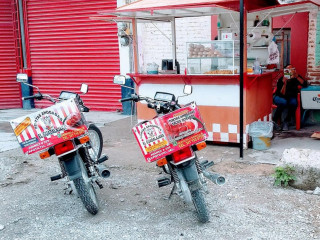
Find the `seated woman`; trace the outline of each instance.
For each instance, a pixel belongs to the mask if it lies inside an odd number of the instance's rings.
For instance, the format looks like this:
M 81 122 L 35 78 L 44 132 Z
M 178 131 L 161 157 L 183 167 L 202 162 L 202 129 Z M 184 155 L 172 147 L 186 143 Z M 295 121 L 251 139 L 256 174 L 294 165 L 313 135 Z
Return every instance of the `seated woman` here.
M 284 76 L 279 79 L 277 83 L 277 88 L 273 99 L 274 103 L 277 107 L 273 119 L 276 124 L 280 118 L 281 123 L 281 117 L 284 110 L 288 108 L 287 114 L 282 125 L 282 130 L 287 131 L 288 129 L 288 124 L 291 120 L 295 113 L 297 106 L 297 96 L 300 90 L 298 86 L 307 87 L 307 82 L 301 76 L 296 73 L 295 68 L 292 67 L 292 65 L 289 65 L 285 68 L 291 71 L 291 76 L 288 78 Z

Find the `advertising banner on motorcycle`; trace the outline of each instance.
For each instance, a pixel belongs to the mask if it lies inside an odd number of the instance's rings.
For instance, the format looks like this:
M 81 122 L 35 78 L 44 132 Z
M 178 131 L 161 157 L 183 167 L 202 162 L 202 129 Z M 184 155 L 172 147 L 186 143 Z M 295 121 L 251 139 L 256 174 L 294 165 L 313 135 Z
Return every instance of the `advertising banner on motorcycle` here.
M 208 135 L 202 120 L 199 110 L 194 102 L 193 102 L 180 109 L 136 126 L 132 129 L 141 149 L 146 161 L 151 162 L 158 160 L 179 150 L 203 141 L 207 139 Z
M 69 99 L 42 110 L 10 121 L 11 126 L 24 153 L 29 154 L 35 153 L 65 141 L 82 135 L 87 132 L 87 128 L 81 118 L 81 114 L 74 99 Z

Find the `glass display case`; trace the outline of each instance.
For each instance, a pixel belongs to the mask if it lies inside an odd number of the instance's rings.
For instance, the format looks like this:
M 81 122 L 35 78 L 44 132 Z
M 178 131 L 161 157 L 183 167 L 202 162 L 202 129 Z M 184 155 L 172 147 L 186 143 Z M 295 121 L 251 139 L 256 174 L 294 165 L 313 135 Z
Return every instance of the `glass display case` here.
M 187 66 L 188 74 L 192 74 L 196 75 L 203 74 L 220 75 L 231 74 L 239 74 L 239 56 L 240 54 L 239 41 L 231 40 L 213 40 L 215 41 L 203 42 L 187 42 Z

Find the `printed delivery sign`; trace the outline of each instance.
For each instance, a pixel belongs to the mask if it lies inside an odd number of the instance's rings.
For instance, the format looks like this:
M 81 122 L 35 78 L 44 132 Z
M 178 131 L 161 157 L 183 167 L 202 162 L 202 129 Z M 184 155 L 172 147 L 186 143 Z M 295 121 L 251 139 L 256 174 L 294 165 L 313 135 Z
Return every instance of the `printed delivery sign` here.
M 62 142 L 84 134 L 87 130 L 87 128 L 81 120 L 81 114 L 74 100 L 71 99 L 54 105 L 50 107 L 32 114 L 12 120 L 10 122 L 18 141 L 22 149 L 25 154 L 32 154 Z M 73 116 L 72 120 L 78 118 L 79 122 L 70 124 L 70 117 Z
M 142 152 L 147 162 L 152 162 L 158 160 L 179 150 L 205 140 L 209 136 L 205 128 L 198 109 L 195 103 L 193 102 L 180 109 L 142 124 L 137 125 L 133 128 L 133 132 L 140 146 Z

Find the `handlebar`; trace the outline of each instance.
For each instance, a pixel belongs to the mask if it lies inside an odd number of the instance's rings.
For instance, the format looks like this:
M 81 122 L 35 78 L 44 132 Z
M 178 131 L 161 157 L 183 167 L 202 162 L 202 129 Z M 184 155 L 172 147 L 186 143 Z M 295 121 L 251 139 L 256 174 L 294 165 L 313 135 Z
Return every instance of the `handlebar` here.
M 38 94 L 35 94 L 31 96 L 22 97 L 22 100 L 36 99 L 39 100 L 43 99 L 43 95 L 40 93 L 36 93 Z
M 120 99 L 119 102 L 123 102 L 132 101 L 136 102 L 141 101 L 146 101 L 147 103 L 148 108 L 156 110 L 157 113 L 167 113 L 171 111 L 173 111 L 180 108 L 179 104 L 176 102 L 168 102 L 156 100 L 148 97 L 143 97 L 136 94 L 132 94 L 131 97 Z
M 133 101 L 135 99 L 131 97 L 127 98 L 124 98 L 119 100 L 119 102 Z
M 80 108 L 82 112 L 88 112 L 91 110 L 89 108 L 84 105 L 80 105 L 82 106 Z
M 27 100 L 35 98 L 34 94 L 33 96 L 22 97 L 22 100 Z
M 65 99 L 58 97 L 60 98 L 55 98 L 51 96 L 48 94 L 43 94 L 41 93 L 39 88 L 33 85 L 27 83 L 23 83 L 25 84 L 32 87 L 37 89 L 39 91 L 35 94 L 30 96 L 22 97 L 22 100 L 27 100 L 32 99 L 41 100 L 45 99 L 51 101 L 52 103 L 56 103 L 61 101 L 69 99 L 70 98 Z M 61 91 L 67 93 L 67 98 L 69 92 L 69 98 L 71 93 L 77 96 L 78 104 L 79 105 L 80 105 L 82 113 L 83 112 L 89 112 L 89 108 L 84 105 L 82 100 L 78 94 L 70 92 L 65 91 Z M 61 97 L 61 92 L 60 95 Z

